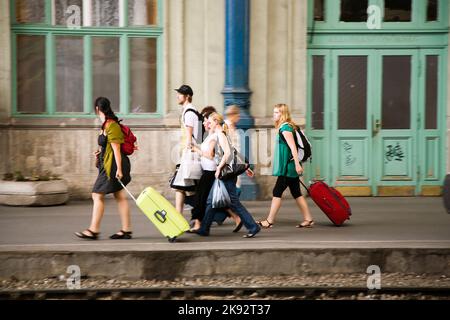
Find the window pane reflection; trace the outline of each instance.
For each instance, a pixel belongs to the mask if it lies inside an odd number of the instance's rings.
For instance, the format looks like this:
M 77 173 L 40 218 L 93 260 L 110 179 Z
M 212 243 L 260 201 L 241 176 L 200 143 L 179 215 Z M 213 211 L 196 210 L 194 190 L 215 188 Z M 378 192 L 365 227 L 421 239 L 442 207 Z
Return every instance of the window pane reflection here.
M 56 108 L 57 112 L 82 112 L 84 100 L 83 71 L 83 39 L 80 37 L 66 37 L 60 36 L 56 38 L 56 95 L 57 99 Z
M 389 22 L 404 22 L 411 21 L 411 6 L 412 0 L 385 0 L 385 4 L 384 21 Z
M 428 0 L 427 11 L 427 21 L 437 21 L 438 19 L 438 0 Z
M 341 0 L 341 6 L 340 21 L 347 22 L 363 22 L 367 21 L 367 16 L 368 0 Z
M 101 96 L 106 97 L 110 100 L 112 109 L 116 112 L 120 110 L 120 65 L 119 61 L 120 43 L 118 38 L 98 37 L 94 37 L 92 42 L 93 46 L 93 89 L 94 98 Z
M 15 3 L 16 23 L 41 23 L 45 22 L 45 0 L 16 0 Z
M 339 120 L 339 129 L 366 129 L 367 82 L 367 56 L 341 56 L 339 59 L 339 100 L 338 104 L 339 108 L 338 114 Z
M 129 26 L 136 26 L 155 25 L 158 23 L 157 18 L 157 0 L 129 0 L 128 7 Z
M 312 127 L 319 130 L 324 129 L 324 60 L 324 56 L 313 56 L 313 63 L 312 96 Z
M 119 26 L 119 0 L 92 0 L 93 4 L 92 15 L 92 26 Z
M 18 97 L 17 106 L 19 112 L 34 113 L 38 113 L 45 112 L 46 108 L 46 93 L 45 50 L 45 36 L 17 35 L 17 99 Z
M 156 90 L 157 84 L 156 69 L 157 63 L 156 56 L 157 52 L 156 47 L 156 39 L 144 38 L 130 38 L 130 75 L 131 79 L 130 86 L 130 104 L 131 112 L 136 113 L 143 113 L 156 112 L 156 100 L 157 94 Z
M 425 106 L 426 114 L 426 129 L 437 129 L 438 90 L 438 56 L 434 55 L 428 55 L 426 58 L 426 108 Z
M 382 129 L 410 129 L 410 96 L 411 74 L 411 56 L 384 56 L 383 60 L 382 113 Z
M 314 20 L 317 21 L 324 21 L 324 11 L 325 13 L 324 6 L 324 0 L 314 0 Z

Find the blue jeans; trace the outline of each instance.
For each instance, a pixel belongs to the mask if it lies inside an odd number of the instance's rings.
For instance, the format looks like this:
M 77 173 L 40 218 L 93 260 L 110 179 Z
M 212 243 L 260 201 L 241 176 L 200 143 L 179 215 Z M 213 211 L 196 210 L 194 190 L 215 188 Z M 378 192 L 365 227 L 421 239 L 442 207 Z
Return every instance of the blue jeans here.
M 223 180 L 225 186 L 229 194 L 231 201 L 230 209 L 238 215 L 241 219 L 244 225 L 250 233 L 256 233 L 260 231 L 260 228 L 251 215 L 247 210 L 241 203 L 237 194 L 236 185 L 236 179 L 230 179 L 228 180 Z M 201 226 L 197 233 L 201 235 L 209 235 L 210 226 L 214 220 L 215 213 L 222 211 L 224 209 L 216 209 L 212 208 L 212 200 L 213 190 L 211 189 L 208 197 L 205 215 L 202 221 Z

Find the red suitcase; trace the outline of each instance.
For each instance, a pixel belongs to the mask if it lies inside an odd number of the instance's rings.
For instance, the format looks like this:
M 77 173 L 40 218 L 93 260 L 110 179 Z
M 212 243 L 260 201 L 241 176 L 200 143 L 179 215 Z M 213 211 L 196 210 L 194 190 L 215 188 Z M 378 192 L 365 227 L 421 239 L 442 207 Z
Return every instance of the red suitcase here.
M 313 200 L 337 227 L 343 224 L 345 220 L 350 219 L 351 211 L 350 206 L 342 194 L 334 188 L 329 186 L 325 183 L 321 181 L 314 181 L 308 189 L 302 182 L 302 185 L 307 189 L 309 194 Z

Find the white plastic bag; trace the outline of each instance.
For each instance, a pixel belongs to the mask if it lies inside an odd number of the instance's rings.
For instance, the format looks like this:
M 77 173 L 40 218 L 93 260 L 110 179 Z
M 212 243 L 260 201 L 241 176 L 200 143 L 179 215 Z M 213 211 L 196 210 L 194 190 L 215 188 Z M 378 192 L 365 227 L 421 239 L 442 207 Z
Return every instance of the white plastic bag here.
M 169 181 L 170 187 L 174 189 L 185 191 L 194 191 L 195 189 L 195 181 L 190 179 L 185 179 L 183 178 L 181 173 L 183 170 L 183 164 L 179 165 L 178 164 L 174 174 L 170 180 Z
M 216 179 L 213 185 L 212 190 L 213 193 L 212 198 L 212 208 L 226 208 L 230 206 L 231 204 L 231 200 L 227 190 L 222 180 Z
M 180 165 L 181 174 L 184 179 L 194 180 L 198 180 L 201 178 L 203 171 L 202 172 L 201 162 L 200 158 L 196 152 L 192 152 L 191 150 L 185 150 L 183 153 L 181 161 L 181 167 Z

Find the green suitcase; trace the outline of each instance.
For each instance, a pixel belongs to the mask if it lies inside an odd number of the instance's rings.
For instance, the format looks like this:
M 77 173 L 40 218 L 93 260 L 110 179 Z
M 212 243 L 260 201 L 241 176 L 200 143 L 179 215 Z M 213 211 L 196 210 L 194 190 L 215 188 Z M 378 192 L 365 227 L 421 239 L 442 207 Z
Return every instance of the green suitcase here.
M 175 241 L 177 237 L 188 231 L 190 227 L 183 215 L 178 212 L 168 200 L 164 198 L 161 194 L 152 188 L 148 187 L 142 191 L 138 198 L 136 200 L 134 197 L 125 186 L 122 185 L 136 203 L 141 210 L 157 228 L 171 243 Z

